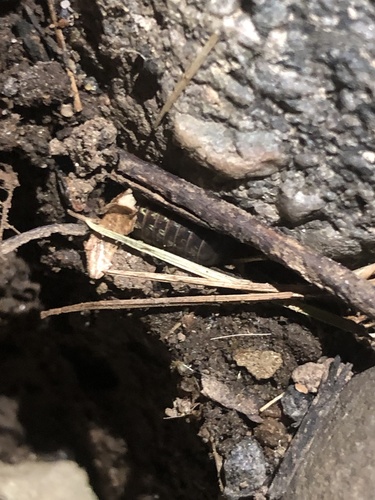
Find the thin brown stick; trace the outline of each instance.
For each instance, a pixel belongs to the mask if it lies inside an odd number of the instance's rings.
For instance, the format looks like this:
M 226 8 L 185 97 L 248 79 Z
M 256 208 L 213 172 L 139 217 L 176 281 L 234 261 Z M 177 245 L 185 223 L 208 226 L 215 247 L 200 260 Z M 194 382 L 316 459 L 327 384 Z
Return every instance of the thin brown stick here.
M 128 178 L 134 183 L 144 186 L 152 187 L 153 191 L 157 196 L 165 198 L 169 202 L 191 214 L 203 221 L 218 232 L 230 235 L 244 244 L 253 245 L 270 258 L 296 271 L 309 282 L 340 298 L 355 308 L 375 318 L 375 288 L 368 282 L 356 276 L 353 272 L 336 262 L 304 246 L 292 238 L 266 226 L 253 216 L 236 206 L 227 202 L 180 178 L 168 173 L 155 165 L 143 161 L 125 152 L 121 152 L 117 173 L 117 180 L 122 176 L 124 184 Z
M 337 315 L 321 308 L 316 307 L 309 304 L 305 302 L 299 302 L 289 303 L 286 307 L 291 310 L 297 312 L 297 313 L 306 315 L 319 321 L 332 326 L 341 330 L 350 332 L 355 333 L 359 335 L 367 335 L 366 329 L 362 325 L 352 321 L 348 319 Z
M 169 111 L 180 95 L 186 87 L 202 65 L 206 59 L 209 53 L 214 47 L 219 39 L 220 33 L 213 33 L 210 37 L 206 43 L 199 52 L 189 67 L 184 73 L 181 78 L 176 85 L 172 93 L 168 98 L 158 115 L 153 125 L 153 129 L 156 129 L 159 125 L 164 117 Z
M 84 225 L 71 223 L 67 223 L 65 224 L 54 224 L 38 227 L 10 238 L 2 242 L 0 246 L 0 254 L 5 255 L 17 249 L 30 241 L 48 237 L 54 233 L 58 233 L 62 235 L 73 236 L 79 236 L 87 234 L 87 229 Z
M 65 65 L 65 69 L 70 80 L 73 97 L 73 108 L 76 113 L 81 112 L 83 108 L 78 89 L 74 73 L 69 69 L 67 65 L 66 54 L 67 50 L 65 41 L 62 29 L 58 26 L 58 21 L 53 0 L 47 0 L 49 12 L 54 29 L 57 43 L 61 50 L 63 54 L 63 58 Z
M 57 43 L 63 52 L 67 51 L 66 50 L 66 46 L 64 37 L 61 29 L 58 25 L 58 21 L 53 0 L 47 0 L 47 3 L 52 23 L 54 27 L 55 34 Z
M 219 336 L 210 338 L 210 340 L 216 340 L 229 339 L 235 337 L 259 337 L 270 336 L 273 334 L 269 333 L 243 333 L 239 334 L 232 334 Z
M 71 87 L 73 95 L 73 107 L 75 112 L 78 113 L 82 111 L 83 110 L 83 106 L 80 97 L 74 73 L 68 68 L 66 68 L 66 71 L 69 78 L 70 79 Z
M 200 296 L 192 296 L 161 298 L 129 299 L 118 299 L 86 302 L 52 309 L 40 312 L 42 319 L 59 314 L 97 310 L 132 309 L 150 308 L 181 307 L 192 305 L 232 303 L 262 302 L 275 301 L 283 301 L 290 300 L 294 294 L 288 292 L 277 292 L 279 293 L 259 294 L 244 294 L 222 295 Z
M 283 392 L 268 402 L 260 408 L 259 409 L 259 413 L 261 413 L 263 412 L 280 400 L 281 400 L 285 393 L 286 392 Z

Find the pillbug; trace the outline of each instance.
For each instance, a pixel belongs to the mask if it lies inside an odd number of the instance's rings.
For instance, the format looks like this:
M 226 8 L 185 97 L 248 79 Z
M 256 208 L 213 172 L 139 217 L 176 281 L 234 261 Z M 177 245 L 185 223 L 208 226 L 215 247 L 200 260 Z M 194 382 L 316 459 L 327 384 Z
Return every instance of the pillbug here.
M 212 266 L 221 263 L 224 259 L 225 251 L 229 248 L 228 239 L 213 232 L 199 227 L 189 223 L 181 218 L 174 218 L 161 210 L 153 209 L 146 205 L 141 205 L 138 210 L 135 227 L 130 235 L 152 245 L 169 251 L 203 265 L 208 266 Z M 69 179 L 58 175 L 58 182 L 60 190 L 67 204 L 76 210 L 81 211 L 84 205 L 83 201 L 77 205 L 75 193 L 75 185 L 72 181 L 73 192 L 69 183 Z
M 148 207 L 143 206 L 138 209 L 137 220 L 133 234 L 137 239 L 141 239 L 147 243 L 159 247 L 203 265 L 208 266 L 216 265 L 223 260 L 223 237 L 221 238 L 209 231 L 190 225 L 184 221 L 177 219 L 173 219 L 161 212 L 158 212 Z

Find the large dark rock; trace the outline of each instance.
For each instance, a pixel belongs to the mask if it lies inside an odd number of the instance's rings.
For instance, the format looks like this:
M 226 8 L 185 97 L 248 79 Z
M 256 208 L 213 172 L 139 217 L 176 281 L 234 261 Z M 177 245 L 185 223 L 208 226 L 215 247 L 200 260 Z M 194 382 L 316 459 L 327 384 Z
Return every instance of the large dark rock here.
M 295 475 L 286 494 L 283 496 L 283 500 L 318 499 L 369 500 L 374 499 L 375 483 L 375 476 L 373 467 L 375 455 L 375 407 L 374 398 L 375 368 L 372 368 L 353 378 L 343 390 L 333 410 L 322 421 L 304 461 Z

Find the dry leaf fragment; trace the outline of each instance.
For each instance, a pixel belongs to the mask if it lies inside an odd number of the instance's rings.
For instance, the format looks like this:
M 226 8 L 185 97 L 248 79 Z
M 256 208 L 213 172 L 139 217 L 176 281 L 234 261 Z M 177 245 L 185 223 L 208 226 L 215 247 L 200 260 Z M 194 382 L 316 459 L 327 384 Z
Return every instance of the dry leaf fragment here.
M 106 212 L 100 222 L 103 227 L 124 235 L 128 235 L 134 228 L 136 220 L 136 201 L 130 189 L 114 198 L 106 207 Z M 88 275 L 93 279 L 100 279 L 111 266 L 113 257 L 117 249 L 117 244 L 111 241 L 107 241 L 102 237 L 92 234 L 85 245 Z
M 192 402 L 191 400 L 177 397 L 173 402 L 173 408 L 165 408 L 165 414 L 167 419 L 186 417 L 186 416 L 193 415 L 198 416 L 197 408 L 199 407 L 199 403 Z

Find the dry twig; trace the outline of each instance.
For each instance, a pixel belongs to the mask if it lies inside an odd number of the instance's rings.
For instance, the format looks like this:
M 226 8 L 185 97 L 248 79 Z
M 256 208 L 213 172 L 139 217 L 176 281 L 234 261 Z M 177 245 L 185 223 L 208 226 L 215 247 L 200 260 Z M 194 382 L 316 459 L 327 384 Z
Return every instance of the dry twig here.
M 153 125 L 153 129 L 156 129 L 159 125 L 164 117 L 169 111 L 180 95 L 186 87 L 197 72 L 206 59 L 209 53 L 214 47 L 219 39 L 220 33 L 213 33 L 210 37 L 206 43 L 203 47 L 199 52 L 189 67 L 184 73 L 179 81 L 176 85 L 172 93 L 168 98 L 158 115 Z
M 210 338 L 210 340 L 214 340 L 229 339 L 233 337 L 258 337 L 271 336 L 271 333 L 242 333 L 240 334 L 232 334 L 215 337 Z
M 259 409 L 259 413 L 262 413 L 273 405 L 280 400 L 281 400 L 285 393 L 286 392 L 283 392 L 268 402 L 260 408 Z
M 72 71 L 68 66 L 67 62 L 66 53 L 67 52 L 66 45 L 62 29 L 59 26 L 58 19 L 57 17 L 53 0 L 47 0 L 47 3 L 52 23 L 53 24 L 57 43 L 63 54 L 63 58 L 65 66 L 66 71 L 71 83 L 71 88 L 73 96 L 73 108 L 76 113 L 81 112 L 83 108 L 78 89 L 74 73 Z
M 48 310 L 40 312 L 42 319 L 52 316 L 66 313 L 81 312 L 95 310 L 135 309 L 148 308 L 181 307 L 208 304 L 218 305 L 222 303 L 238 303 L 257 302 L 280 301 L 289 301 L 293 295 L 290 291 L 264 294 L 260 293 L 246 294 L 220 295 L 198 296 L 186 296 L 180 297 L 158 298 L 132 299 L 116 299 L 110 300 L 85 302 Z
M 38 227 L 7 239 L 0 244 L 0 254 L 4 255 L 9 253 L 29 242 L 33 240 L 49 237 L 51 234 L 56 233 L 69 236 L 81 236 L 87 233 L 87 228 L 80 224 L 67 223 L 65 224 L 54 224 Z

